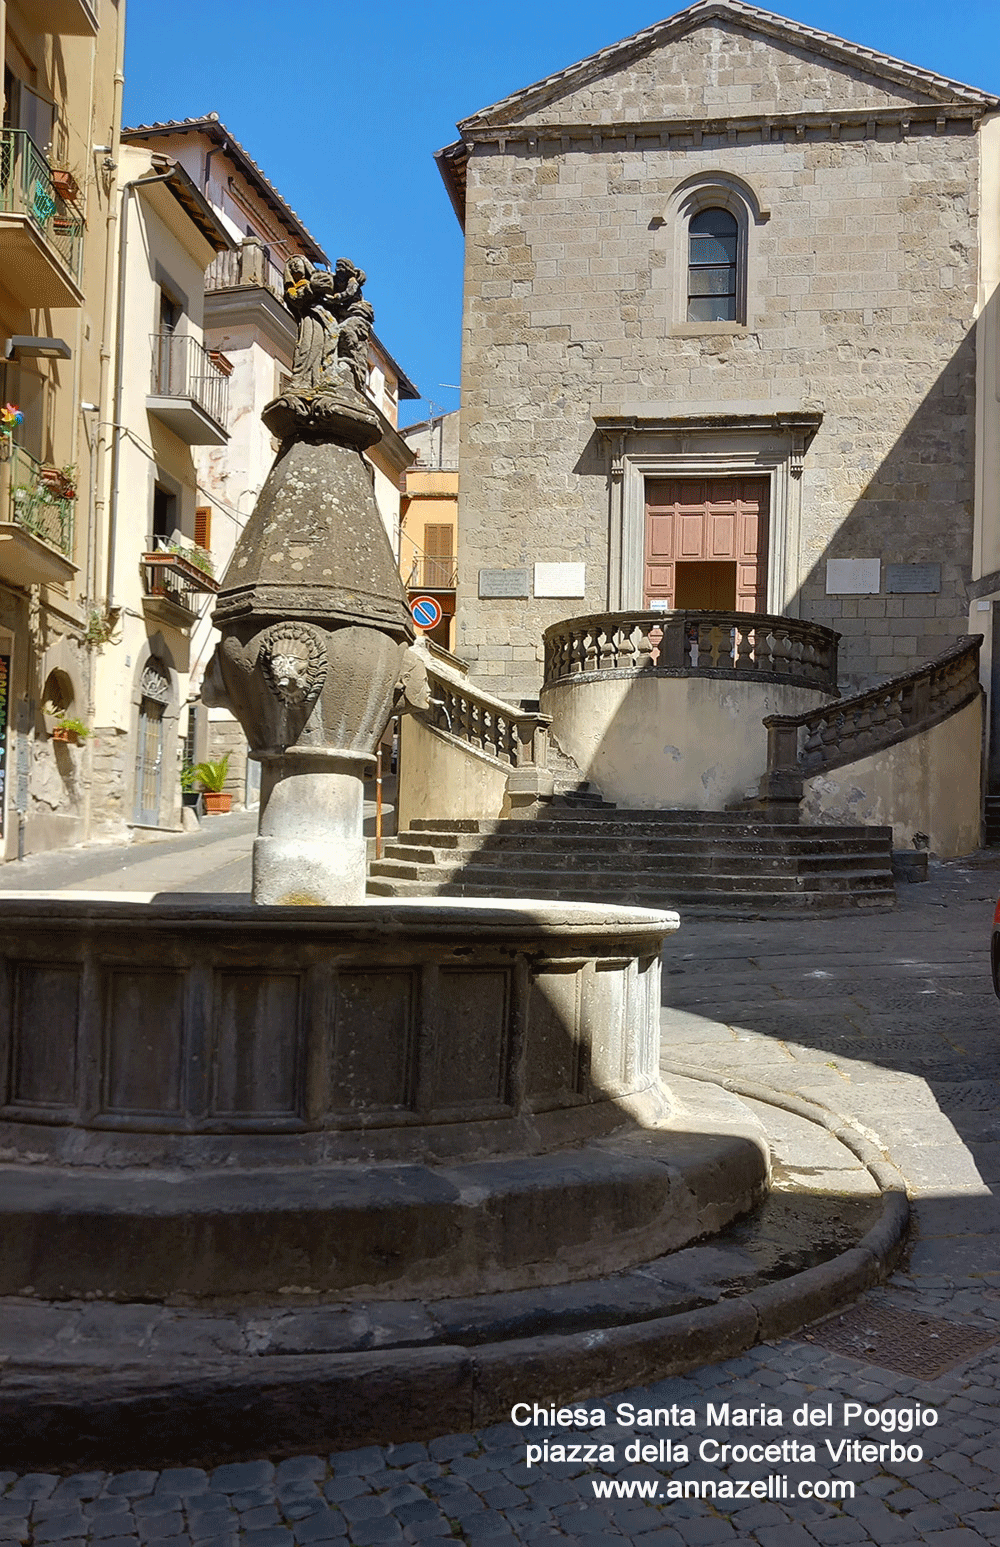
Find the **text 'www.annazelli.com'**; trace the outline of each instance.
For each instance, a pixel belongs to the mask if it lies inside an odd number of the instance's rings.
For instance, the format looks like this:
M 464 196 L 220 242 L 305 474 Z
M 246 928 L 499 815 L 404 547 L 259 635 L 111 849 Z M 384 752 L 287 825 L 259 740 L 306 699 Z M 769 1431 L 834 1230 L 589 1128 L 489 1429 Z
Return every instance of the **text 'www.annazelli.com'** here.
M 855 1483 L 849 1480 L 821 1478 L 790 1481 L 786 1474 L 771 1474 L 767 1478 L 673 1479 L 591 1479 L 594 1496 L 600 1499 L 643 1499 L 647 1500 L 678 1499 L 748 1499 L 777 1500 L 795 1498 L 843 1501 L 855 1498 Z

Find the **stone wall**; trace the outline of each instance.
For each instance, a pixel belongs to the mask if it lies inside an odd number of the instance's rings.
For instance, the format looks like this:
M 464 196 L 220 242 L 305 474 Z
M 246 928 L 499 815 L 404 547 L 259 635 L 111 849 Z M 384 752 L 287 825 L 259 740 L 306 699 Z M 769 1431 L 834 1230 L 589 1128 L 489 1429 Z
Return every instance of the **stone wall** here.
M 983 698 L 978 698 L 944 722 L 874 754 L 806 779 L 801 809 L 803 822 L 893 826 L 893 847 L 909 851 L 922 848 L 941 859 L 965 856 L 979 848 L 981 839 Z
M 542 691 L 541 711 L 552 716 L 552 734 L 560 748 L 573 758 L 582 775 L 609 801 L 624 808 L 723 810 L 753 793 L 767 767 L 767 732 L 762 721 L 770 714 L 797 714 L 812 710 L 830 701 L 820 689 L 756 680 L 738 682 L 693 675 L 664 676 L 635 672 L 566 680 Z
M 133 817 L 132 805 L 135 751 L 124 728 L 100 726 L 95 729 L 91 744 L 91 818 L 93 830 L 100 835 L 124 835 Z
M 546 625 L 569 613 L 642 602 L 608 597 L 610 449 L 596 432 L 594 418 L 623 409 L 680 415 L 692 401 L 745 417 L 780 398 L 823 415 L 805 455 L 781 594 L 767 597 L 768 610 L 801 615 L 841 630 L 844 680 L 857 683 L 911 668 L 964 631 L 972 534 L 975 355 L 971 332 L 977 300 L 978 138 L 968 105 L 929 113 L 925 96 L 723 25 L 656 51 L 527 114 L 532 131 L 508 121 L 503 135 L 469 139 L 457 651 L 492 690 L 516 697 L 538 690 L 535 644 Z M 741 180 L 760 216 L 747 230 L 746 324 L 690 324 L 679 309 L 687 227 L 676 206 L 678 185 L 697 177 Z M 941 591 L 921 596 L 826 596 L 826 559 L 878 557 L 885 563 L 943 562 Z M 586 563 L 586 596 L 578 600 L 479 600 L 479 568 L 529 566 L 538 560 Z M 779 110 L 802 120 L 662 125 L 672 115 L 762 114 Z M 603 124 L 610 132 L 560 134 L 558 129 Z M 655 114 L 659 124 L 644 135 L 641 120 Z
M 231 794 L 233 808 L 241 808 L 245 803 L 248 751 L 246 738 L 239 723 L 230 716 L 223 717 L 213 710 L 208 723 L 208 760 L 216 761 L 228 754 L 230 758 L 224 790 Z

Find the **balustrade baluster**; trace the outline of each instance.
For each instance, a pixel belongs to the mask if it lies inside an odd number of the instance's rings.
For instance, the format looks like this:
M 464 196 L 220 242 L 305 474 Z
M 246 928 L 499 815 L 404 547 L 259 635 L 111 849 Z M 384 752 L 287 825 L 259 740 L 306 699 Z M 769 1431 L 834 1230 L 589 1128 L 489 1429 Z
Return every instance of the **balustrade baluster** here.
M 772 629 L 769 636 L 771 667 L 774 672 L 784 672 L 789 669 L 791 652 L 789 635 L 787 630 L 779 625 Z
M 855 743 L 861 749 L 867 749 L 872 744 L 872 724 L 873 706 L 869 699 L 862 701 L 855 719 Z
M 583 667 L 584 671 L 590 673 L 597 669 L 599 657 L 599 629 L 595 627 L 589 627 L 586 631 L 584 638 L 584 662 Z
M 748 671 L 753 670 L 754 664 L 756 631 L 751 627 L 744 625 L 739 625 L 736 630 L 737 642 L 734 663 L 735 669 Z
M 651 629 L 640 622 L 639 627 L 639 635 L 637 643 L 637 665 L 640 670 L 646 669 L 655 664 L 655 647 L 651 635 Z
M 617 661 L 618 639 L 619 629 L 614 625 L 601 627 L 599 638 L 599 651 L 598 670 L 605 671 L 614 669 Z
M 820 717 L 815 717 L 808 720 L 804 728 L 805 734 L 802 752 L 803 761 L 806 766 L 810 766 L 814 763 L 822 761 L 826 743 L 824 739 L 824 734 L 828 727 L 828 722 Z
M 874 739 L 879 731 L 883 729 L 888 718 L 889 704 L 889 698 L 883 695 L 871 700 L 866 729 L 870 737 Z
M 636 631 L 636 625 L 630 618 L 618 632 L 618 643 L 616 663 L 617 669 L 630 669 L 635 665 L 636 651 L 633 636 Z

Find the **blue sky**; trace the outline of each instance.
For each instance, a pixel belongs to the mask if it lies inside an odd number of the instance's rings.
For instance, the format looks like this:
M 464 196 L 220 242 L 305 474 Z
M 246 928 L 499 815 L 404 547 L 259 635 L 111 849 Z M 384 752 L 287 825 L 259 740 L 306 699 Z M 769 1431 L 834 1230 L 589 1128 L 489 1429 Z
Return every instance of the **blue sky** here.
M 455 121 L 672 13 L 659 5 L 627 0 L 611 5 L 593 0 L 546 0 L 525 8 L 463 0 L 342 6 L 327 0 L 218 0 L 172 0 L 166 26 L 163 0 L 128 0 L 125 123 L 131 124 L 217 112 L 333 257 L 347 255 L 367 270 L 377 332 L 425 397 L 420 403 L 404 405 L 406 423 L 438 409 L 456 407 L 460 366 L 462 237 L 432 157 L 435 150 L 455 139 Z M 926 0 L 789 0 L 781 14 L 1000 95 L 1000 5 L 997 0 L 966 0 L 950 6 Z

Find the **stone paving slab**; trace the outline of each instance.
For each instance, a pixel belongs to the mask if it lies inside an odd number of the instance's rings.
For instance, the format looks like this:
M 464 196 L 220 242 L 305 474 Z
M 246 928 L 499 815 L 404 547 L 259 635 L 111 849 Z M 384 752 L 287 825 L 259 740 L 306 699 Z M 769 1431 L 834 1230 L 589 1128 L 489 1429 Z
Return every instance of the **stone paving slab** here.
M 266 1440 L 244 1466 L 174 1468 L 111 1476 L 22 1476 L 0 1470 L 0 1542 L 176 1542 L 188 1547 L 399 1541 L 645 1543 L 662 1547 L 726 1541 L 797 1547 L 818 1543 L 938 1543 L 966 1547 L 1000 1541 L 1000 1356 L 994 1348 L 927 1383 L 825 1351 L 805 1338 L 781 1340 L 637 1391 L 589 1400 L 610 1418 L 605 1426 L 497 1425 L 469 1434 L 441 1434 L 430 1442 L 268 1458 Z M 726 924 L 700 919 L 686 924 L 668 952 L 668 969 L 687 952 L 699 959 L 698 984 L 709 978 L 715 1021 L 688 994 L 684 973 L 665 978 L 669 1003 L 684 1012 L 684 1058 L 708 1074 L 754 1079 L 814 1098 L 856 1120 L 908 1174 L 919 1228 L 911 1257 L 877 1295 L 887 1302 L 1000 1329 L 1000 1273 L 994 1270 L 999 1211 L 978 1164 L 991 1171 L 992 1112 L 949 1105 L 941 1024 L 958 1045 L 948 1050 L 955 1062 L 995 1063 L 1000 1014 L 987 977 L 989 928 L 1000 872 L 994 855 L 971 866 L 934 867 L 928 884 L 902 888 L 895 914 Z M 814 1443 L 816 1460 L 718 1460 L 718 1443 Z M 921 1460 L 832 1459 L 824 1448 L 845 1439 L 883 1446 L 920 1444 Z M 793 1052 L 774 1047 L 762 1017 L 791 998 L 806 1019 Z M 904 1069 L 898 1044 L 865 1061 L 844 1053 L 834 1040 L 881 1035 L 889 1022 L 908 1042 Z M 637 1440 L 689 1444 L 687 1461 L 632 1462 L 626 1448 Z M 668 1422 L 617 1424 L 619 1403 L 668 1408 Z M 516 1400 L 548 1407 L 562 1400 L 559 1390 L 537 1389 L 528 1369 Z M 832 1402 L 836 1424 L 794 1423 L 802 1404 L 816 1412 Z M 554 1444 L 596 1445 L 598 1457 L 553 1459 Z M 854 1498 L 817 1498 L 820 1483 L 853 1484 Z M 660 1497 L 662 1493 L 713 1482 L 715 1497 Z M 745 1421 L 763 1405 L 782 1414 L 774 1427 Z M 917 1406 L 925 1416 L 907 1431 L 885 1411 L 910 1413 Z M 962 995 L 961 1015 L 937 1016 L 951 989 Z M 741 988 L 766 969 L 767 991 L 741 998 Z M 817 989 L 799 992 L 806 972 L 832 971 Z M 843 1403 L 860 1403 L 862 1416 L 843 1426 Z M 616 1497 L 597 1497 L 594 1484 L 621 1484 Z M 527 1464 L 527 1445 L 545 1449 L 550 1457 Z M 728 1402 L 728 1429 L 711 1424 Z M 628 1484 L 653 1485 L 650 1499 Z

